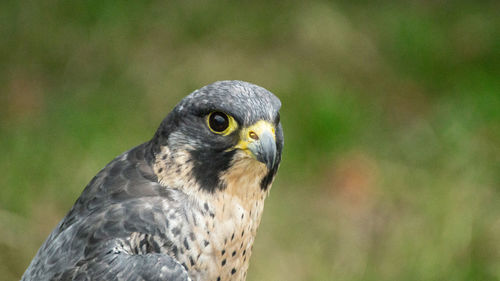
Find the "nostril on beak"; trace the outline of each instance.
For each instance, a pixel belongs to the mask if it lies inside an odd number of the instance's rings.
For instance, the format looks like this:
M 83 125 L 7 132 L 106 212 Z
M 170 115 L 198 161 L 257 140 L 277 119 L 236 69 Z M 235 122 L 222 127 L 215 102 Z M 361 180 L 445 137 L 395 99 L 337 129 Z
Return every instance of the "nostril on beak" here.
M 249 136 L 251 139 L 258 140 L 259 140 L 259 138 L 257 134 L 255 132 L 251 131 L 249 132 Z

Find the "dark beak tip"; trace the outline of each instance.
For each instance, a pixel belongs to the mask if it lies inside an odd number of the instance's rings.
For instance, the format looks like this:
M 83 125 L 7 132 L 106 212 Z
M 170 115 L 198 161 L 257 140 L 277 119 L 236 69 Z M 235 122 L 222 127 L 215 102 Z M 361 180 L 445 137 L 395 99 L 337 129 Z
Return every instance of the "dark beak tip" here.
M 268 159 L 266 159 L 266 163 L 265 163 L 268 169 L 270 170 L 275 166 L 276 158 L 276 153 L 273 153 L 268 155 Z
M 264 162 L 269 170 L 270 170 L 275 166 L 277 150 L 276 148 L 276 144 L 274 138 L 275 137 L 268 133 L 261 135 L 260 140 L 261 154 L 263 159 L 264 158 L 262 162 Z

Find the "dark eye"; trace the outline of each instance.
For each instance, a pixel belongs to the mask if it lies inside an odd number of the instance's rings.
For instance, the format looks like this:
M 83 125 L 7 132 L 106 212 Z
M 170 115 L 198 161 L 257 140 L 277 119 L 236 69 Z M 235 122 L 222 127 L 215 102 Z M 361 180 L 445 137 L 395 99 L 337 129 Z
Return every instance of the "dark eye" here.
M 229 120 L 228 116 L 224 113 L 220 112 L 214 112 L 210 114 L 208 122 L 210 129 L 214 131 L 219 133 L 223 132 L 228 128 L 230 123 Z

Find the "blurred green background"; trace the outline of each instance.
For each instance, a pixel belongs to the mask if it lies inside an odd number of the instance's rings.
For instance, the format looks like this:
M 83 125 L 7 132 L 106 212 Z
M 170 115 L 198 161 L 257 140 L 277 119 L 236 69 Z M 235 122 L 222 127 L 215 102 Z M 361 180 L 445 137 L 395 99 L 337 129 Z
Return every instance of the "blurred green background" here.
M 282 166 L 268 201 L 255 246 L 247 280 L 500 280 L 500 1 L 294 1 L 280 2 L 258 1 L 57 1 L 0 1 L 0 238 L 0 280 L 18 280 L 46 236 L 70 208 L 88 181 L 115 156 L 151 137 L 164 116 L 186 94 L 216 80 L 238 79 L 256 83 L 279 95 L 283 104 L 281 116 L 286 138 Z

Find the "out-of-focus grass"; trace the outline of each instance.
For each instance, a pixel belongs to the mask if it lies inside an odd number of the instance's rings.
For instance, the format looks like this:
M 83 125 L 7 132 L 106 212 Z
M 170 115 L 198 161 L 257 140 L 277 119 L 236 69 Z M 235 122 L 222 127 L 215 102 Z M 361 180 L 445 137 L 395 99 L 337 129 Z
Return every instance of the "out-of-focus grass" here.
M 248 280 L 496 280 L 500 278 L 500 22 L 500 5 L 494 1 L 413 1 L 309 2 L 295 1 L 271 3 L 264 1 L 243 2 L 153 1 L 132 2 L 104 1 L 67 2 L 50 0 L 46 1 L 4 1 L 0 3 L 0 171 L 0 275 L 3 280 L 18 280 L 33 255 L 55 224 L 63 217 L 90 178 L 117 154 L 148 139 L 166 113 L 187 93 L 215 80 L 238 79 L 254 82 L 273 91 L 283 100 L 282 119 L 287 139 L 281 170 L 269 198 L 252 259 Z

